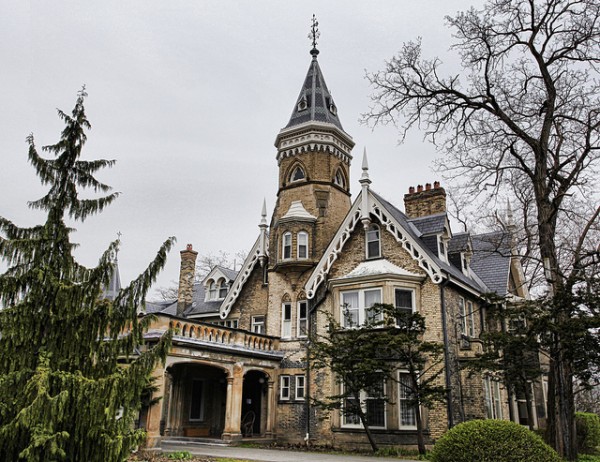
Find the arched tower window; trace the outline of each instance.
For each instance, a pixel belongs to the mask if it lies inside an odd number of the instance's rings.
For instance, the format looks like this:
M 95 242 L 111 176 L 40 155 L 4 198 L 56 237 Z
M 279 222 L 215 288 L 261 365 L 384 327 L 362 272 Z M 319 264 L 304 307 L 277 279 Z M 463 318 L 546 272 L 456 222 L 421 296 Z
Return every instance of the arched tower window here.
M 335 174 L 333 183 L 345 189 L 346 187 L 346 183 L 344 175 L 341 169 L 338 169 Z
M 304 259 L 308 258 L 308 233 L 303 231 L 302 231 L 297 234 L 297 259 Z
M 301 166 L 297 165 L 292 171 L 292 173 L 290 177 L 290 182 L 294 182 L 304 180 L 306 177 L 305 173 Z
M 292 234 L 289 232 L 287 232 L 283 234 L 282 239 L 282 259 L 289 259 L 293 256 L 291 255 L 292 251 Z
M 368 259 L 377 258 L 381 257 L 380 234 L 380 230 L 378 226 L 371 224 L 366 233 L 366 256 Z

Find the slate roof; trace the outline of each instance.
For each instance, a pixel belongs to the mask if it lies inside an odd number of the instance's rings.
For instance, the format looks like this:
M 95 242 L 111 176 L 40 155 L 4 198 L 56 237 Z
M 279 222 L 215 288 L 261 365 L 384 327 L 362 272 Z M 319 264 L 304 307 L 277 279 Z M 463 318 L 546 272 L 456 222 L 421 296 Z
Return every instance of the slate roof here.
M 237 277 L 238 273 L 239 272 L 222 266 L 220 265 L 216 265 L 217 268 L 226 276 L 229 281 L 233 281 Z
M 510 267 L 510 258 L 511 254 L 509 233 L 499 231 L 490 233 L 471 236 L 473 249 L 473 254 L 471 258 L 470 267 L 485 283 L 488 288 L 500 296 L 505 296 L 507 292 Z
M 467 246 L 470 238 L 470 233 L 466 232 L 461 233 L 454 233 L 452 238 L 448 244 L 448 250 L 447 248 L 448 253 L 455 253 L 464 252 L 467 250 Z
M 445 213 L 439 213 L 432 215 L 412 219 L 408 220 L 424 235 L 437 234 L 443 233 L 447 221 L 447 217 Z
M 480 278 L 476 277 L 472 278 L 465 275 L 462 271 L 450 264 L 443 261 L 423 243 L 421 248 L 440 268 L 454 279 L 476 290 L 484 293 L 489 291 L 489 289 Z M 386 209 L 411 236 L 415 240 L 422 242 L 421 238 L 410 225 L 411 222 L 405 214 L 393 205 L 371 190 L 371 192 L 386 208 Z
M 175 301 L 172 300 L 168 301 L 159 301 L 155 302 L 147 301 L 145 303 L 145 312 L 148 314 L 158 313 L 161 312 L 174 303 L 174 302 Z
M 343 130 L 342 126 L 337 114 L 337 108 L 335 113 L 330 110 L 333 100 L 332 96 L 326 85 L 323 75 L 318 63 L 316 54 L 313 54 L 313 58 L 309 67 L 306 77 L 289 121 L 285 128 L 287 128 L 312 121 L 330 123 Z M 303 99 L 306 103 L 307 107 L 303 110 L 299 110 L 299 104 Z

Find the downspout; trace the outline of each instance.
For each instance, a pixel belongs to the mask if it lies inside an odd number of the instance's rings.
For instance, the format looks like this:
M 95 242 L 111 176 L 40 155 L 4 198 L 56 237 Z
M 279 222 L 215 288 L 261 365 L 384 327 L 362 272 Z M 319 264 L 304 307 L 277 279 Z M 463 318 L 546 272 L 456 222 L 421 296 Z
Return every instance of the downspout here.
M 322 291 L 322 295 L 316 299 L 314 298 L 309 301 L 309 315 L 308 338 L 305 344 L 306 354 L 306 374 L 305 401 L 306 423 L 306 431 L 304 439 L 306 446 L 309 446 L 311 423 L 311 389 L 310 374 L 311 370 L 309 357 L 310 353 L 310 340 L 311 336 L 314 331 L 316 322 L 316 310 L 326 298 L 325 291 Z
M 452 428 L 454 426 L 454 422 L 452 404 L 452 395 L 450 369 L 450 357 L 449 344 L 446 315 L 445 288 L 448 283 L 448 279 L 444 279 L 440 285 L 440 293 L 441 309 L 442 325 L 444 345 L 444 363 L 445 371 L 446 393 L 448 424 L 448 428 Z

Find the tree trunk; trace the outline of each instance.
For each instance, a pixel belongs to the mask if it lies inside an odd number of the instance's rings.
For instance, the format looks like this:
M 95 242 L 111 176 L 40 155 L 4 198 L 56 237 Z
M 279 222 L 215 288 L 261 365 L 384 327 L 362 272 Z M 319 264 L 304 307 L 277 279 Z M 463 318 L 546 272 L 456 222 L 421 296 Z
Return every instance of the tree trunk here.
M 368 440 L 371 446 L 374 453 L 377 452 L 378 448 L 377 444 L 374 439 L 367 421 L 363 411 L 358 414 L 365 430 Z
M 419 454 L 424 455 L 426 451 L 423 432 L 423 426 L 420 406 L 416 404 L 415 412 L 416 416 L 417 432 L 417 442 L 418 446 Z

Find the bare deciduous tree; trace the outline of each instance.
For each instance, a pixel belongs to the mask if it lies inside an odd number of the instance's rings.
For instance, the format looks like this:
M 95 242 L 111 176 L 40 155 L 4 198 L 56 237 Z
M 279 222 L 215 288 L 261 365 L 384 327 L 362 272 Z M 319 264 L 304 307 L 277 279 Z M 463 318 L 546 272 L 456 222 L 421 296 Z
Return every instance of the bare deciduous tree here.
M 473 197 L 490 193 L 525 191 L 533 228 L 530 238 L 534 241 L 551 297 L 572 290 L 585 277 L 588 265 L 597 265 L 597 242 L 591 242 L 590 234 L 600 212 L 595 181 L 598 171 L 600 139 L 600 4 L 597 0 L 491 0 L 480 10 L 471 9 L 446 19 L 454 34 L 453 48 L 460 56 L 463 73 L 444 77 L 440 59 L 422 59 L 420 41 L 405 44 L 397 55 L 387 63 L 385 70 L 367 75 L 374 88 L 373 105 L 365 120 L 372 123 L 399 123 L 402 137 L 413 127 L 423 128 L 430 139 L 445 150 L 444 167 L 450 175 L 469 179 L 463 186 Z M 576 457 L 574 426 L 573 364 L 568 355 L 569 346 L 561 329 L 553 329 L 549 349 L 550 358 L 549 440 L 560 454 L 573 461 Z M 573 219 L 569 200 L 590 201 L 594 206 L 583 218 L 583 226 L 574 227 L 572 244 L 568 250 L 557 246 L 557 229 Z M 554 324 L 569 324 L 571 306 L 562 309 L 558 303 L 550 303 Z M 571 253 L 566 259 L 563 250 Z

